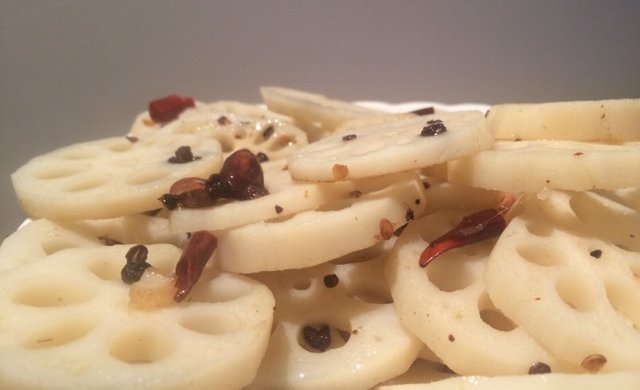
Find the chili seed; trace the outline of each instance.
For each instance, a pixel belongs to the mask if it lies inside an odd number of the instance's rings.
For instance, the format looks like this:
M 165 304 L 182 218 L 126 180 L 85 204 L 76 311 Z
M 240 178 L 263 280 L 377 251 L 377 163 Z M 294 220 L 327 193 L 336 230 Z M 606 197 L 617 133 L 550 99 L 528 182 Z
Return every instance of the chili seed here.
M 528 373 L 529 375 L 542 374 L 546 374 L 551 373 L 551 369 L 550 366 L 542 362 L 534 362 L 529 368 Z

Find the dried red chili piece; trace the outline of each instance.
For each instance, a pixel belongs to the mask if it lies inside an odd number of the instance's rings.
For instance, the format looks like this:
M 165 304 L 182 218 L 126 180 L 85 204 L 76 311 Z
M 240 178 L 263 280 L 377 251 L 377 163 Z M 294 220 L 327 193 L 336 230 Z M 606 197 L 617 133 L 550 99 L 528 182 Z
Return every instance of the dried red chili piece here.
M 382 218 L 379 222 L 379 228 L 380 238 L 384 240 L 389 240 L 393 235 L 395 230 L 392 223 L 388 219 L 384 218 Z
M 419 261 L 420 267 L 425 267 L 438 256 L 449 250 L 465 246 L 491 238 L 499 236 L 506 227 L 507 223 L 504 215 L 509 211 L 517 199 L 513 196 L 507 196 L 503 201 L 501 205 L 495 208 L 484 209 L 466 216 L 453 228 L 430 243 L 421 254 Z
M 199 279 L 207 263 L 217 247 L 217 238 L 212 234 L 206 231 L 197 231 L 192 234 L 187 245 L 183 251 L 175 269 L 176 279 L 175 283 L 176 291 L 174 295 L 174 301 L 179 302 L 185 299 L 188 294 Z
M 191 107 L 195 107 L 195 102 L 192 98 L 180 96 L 173 94 L 150 102 L 148 108 L 149 113 L 152 120 L 157 123 L 165 123 L 175 119 L 185 110 Z
M 264 177 L 261 165 L 254 154 L 247 149 L 241 149 L 228 156 L 223 165 L 219 174 L 229 185 L 228 193 L 226 197 L 238 200 L 245 200 L 257 198 L 268 194 L 268 190 L 264 187 Z

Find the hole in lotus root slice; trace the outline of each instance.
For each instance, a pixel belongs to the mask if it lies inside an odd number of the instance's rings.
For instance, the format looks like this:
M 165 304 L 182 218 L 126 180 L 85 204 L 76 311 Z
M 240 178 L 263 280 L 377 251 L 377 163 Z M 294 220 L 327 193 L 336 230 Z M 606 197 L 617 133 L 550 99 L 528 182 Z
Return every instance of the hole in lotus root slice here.
M 185 301 L 187 302 L 216 303 L 228 302 L 239 299 L 252 293 L 252 286 L 244 281 L 229 277 L 225 274 L 220 275 L 214 279 L 210 273 L 214 271 L 209 268 L 204 271 L 199 282 L 194 287 Z M 214 280 L 207 281 L 209 278 Z
M 536 236 L 541 237 L 550 237 L 553 232 L 553 227 L 549 224 L 539 221 L 532 220 L 526 222 L 525 226 L 528 232 Z
M 138 325 L 122 330 L 112 337 L 109 344 L 109 352 L 115 358 L 123 362 L 131 364 L 148 364 L 158 361 L 167 356 L 174 350 L 174 340 L 172 336 L 149 325 Z
M 180 325 L 189 330 L 199 333 L 209 335 L 222 335 L 232 333 L 241 328 L 241 320 L 236 317 L 233 313 L 226 312 L 196 311 L 192 310 L 180 319 Z
M 23 339 L 22 344 L 25 348 L 34 349 L 50 348 L 64 345 L 79 339 L 88 334 L 94 329 L 97 323 L 96 318 L 82 317 L 67 317 L 55 320 L 49 320 L 43 323 L 33 324 L 34 327 L 27 332 L 27 336 Z
M 308 290 L 312 285 L 312 280 L 309 278 L 301 278 L 293 281 L 292 285 L 292 289 L 301 291 Z
M 36 173 L 36 178 L 42 180 L 50 180 L 62 178 L 71 176 L 76 174 L 82 171 L 81 167 L 76 165 L 70 166 L 64 166 L 60 163 L 59 165 L 40 168 L 39 172 Z
M 316 353 L 325 353 L 331 350 L 337 349 L 345 346 L 353 333 L 349 320 L 332 318 L 328 321 L 317 320 L 308 322 L 301 326 L 299 330 L 297 340 L 300 347 L 309 352 Z
M 132 172 L 128 175 L 125 181 L 127 184 L 134 185 L 142 185 L 151 183 L 167 177 L 169 174 L 166 169 L 158 167 L 150 167 L 145 169 Z
M 88 283 L 79 282 L 78 280 L 67 280 L 61 277 L 51 278 L 44 276 L 25 280 L 18 286 L 10 298 L 14 303 L 28 306 L 39 307 L 51 307 L 71 305 L 77 304 L 89 301 L 95 297 L 98 293 L 98 288 Z
M 426 269 L 427 275 L 430 282 L 440 290 L 446 292 L 452 292 L 464 289 L 477 281 L 481 277 L 481 273 L 484 266 L 484 256 L 480 255 L 481 249 L 476 245 L 469 245 L 462 251 L 453 251 L 442 254 L 438 260 L 430 264 Z
M 597 294 L 592 287 L 577 274 L 565 274 L 560 276 L 556 283 L 556 290 L 561 300 L 574 309 L 581 312 L 587 312 L 593 310 L 597 303 Z
M 92 173 L 91 176 L 84 175 L 68 183 L 64 187 L 64 191 L 69 192 L 75 192 L 88 191 L 93 189 L 98 188 L 109 182 L 112 178 L 107 175 L 103 175 Z
M 478 308 L 480 316 L 483 322 L 490 326 L 494 329 L 505 332 L 513 331 L 517 326 L 512 320 L 507 317 L 498 309 L 494 306 L 487 293 L 483 293 L 478 300 Z
M 545 246 L 539 243 L 538 244 L 532 243 L 522 243 L 515 248 L 517 252 L 522 258 L 530 263 L 545 267 L 557 266 L 565 263 L 565 253 L 559 251 L 559 248 L 552 246 Z
M 628 280 L 610 280 L 605 283 L 607 297 L 611 305 L 617 312 L 620 316 L 626 319 L 629 325 L 637 329 L 640 329 L 640 311 L 638 308 L 638 300 L 639 294 L 636 286 L 632 281 L 630 285 Z

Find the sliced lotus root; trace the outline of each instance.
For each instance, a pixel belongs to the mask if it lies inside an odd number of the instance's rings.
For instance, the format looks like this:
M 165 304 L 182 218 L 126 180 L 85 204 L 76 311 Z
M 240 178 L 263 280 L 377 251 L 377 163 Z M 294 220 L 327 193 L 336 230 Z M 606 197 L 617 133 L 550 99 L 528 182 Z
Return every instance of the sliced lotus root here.
M 301 212 L 281 219 L 274 219 L 223 231 L 217 232 L 218 247 L 214 256 L 221 268 L 229 272 L 248 273 L 310 267 L 374 245 L 392 237 L 395 230 L 411 221 L 415 217 L 420 216 L 424 208 L 424 189 L 417 175 L 406 175 L 405 179 L 380 190 L 331 202 L 315 210 Z
M 348 197 L 350 193 L 356 190 L 356 182 L 350 181 L 327 183 L 318 183 L 293 181 L 286 167 L 286 159 L 264 163 L 262 165 L 265 187 L 269 191 L 268 195 L 245 201 L 232 201 L 203 208 L 184 208 L 173 210 L 170 217 L 172 232 L 189 232 L 201 230 L 213 231 L 232 228 L 269 219 L 286 216 L 302 211 L 313 209 L 332 200 L 342 197 Z
M 532 217 L 524 214 L 512 220 L 494 247 L 485 272 L 485 279 L 488 293 L 495 305 L 554 355 L 573 364 L 582 365 L 587 371 L 603 371 L 638 370 L 640 366 L 640 356 L 637 352 L 640 347 L 640 311 L 637 306 L 640 301 L 640 286 L 637 281 L 640 270 L 640 255 L 584 233 L 580 234 L 571 233 L 554 225 L 552 219 L 538 219 L 539 214 Z
M 498 191 L 487 190 L 459 184 L 453 184 L 435 177 L 423 177 L 423 181 L 426 191 L 425 190 L 426 213 L 447 209 L 474 208 L 485 208 L 492 207 L 499 203 L 502 193 Z
M 165 134 L 160 136 L 149 136 L 138 138 L 115 137 L 80 143 L 64 147 L 32 159 L 12 174 L 12 182 L 20 205 L 29 216 L 36 218 L 63 219 L 92 219 L 109 218 L 143 212 L 161 207 L 158 199 L 178 179 L 191 176 L 206 177 L 220 169 L 223 161 L 219 141 L 186 134 Z M 190 153 L 183 147 L 190 147 Z M 192 161 L 186 158 L 192 155 Z
M 487 122 L 496 139 L 523 140 L 548 139 L 560 139 L 580 141 L 594 141 L 615 142 L 640 141 L 640 99 L 616 99 L 614 100 L 558 102 L 531 104 L 505 104 L 492 106 L 487 116 Z
M 519 192 L 534 192 L 545 189 L 573 190 L 577 191 L 597 189 L 609 190 L 629 187 L 640 186 L 640 172 L 633 168 L 640 163 L 640 143 L 605 144 L 570 141 L 497 141 L 492 149 L 481 151 L 474 155 L 448 162 L 448 177 L 451 182 L 465 184 L 475 187 L 504 191 Z
M 225 157 L 235 151 L 244 148 L 251 150 L 256 155 L 260 154 L 262 159 L 276 159 L 285 157 L 298 148 L 308 143 L 306 133 L 292 123 L 290 119 L 255 106 L 216 102 L 211 104 L 198 104 L 195 108 L 187 109 L 176 119 L 164 125 L 155 124 L 152 128 L 158 133 L 168 133 L 195 134 L 203 137 L 216 139 L 220 142 Z
M 403 328 L 395 314 L 383 273 L 383 258 L 342 265 L 324 264 L 309 269 L 259 274 L 255 277 L 270 287 L 276 298 L 275 326 L 265 356 L 251 388 L 262 389 L 326 389 L 333 388 L 368 389 L 383 381 L 394 377 L 406 371 L 415 359 L 423 344 Z
M 623 390 L 634 390 L 640 387 L 640 373 L 634 372 L 619 372 L 595 375 L 555 373 L 540 375 L 496 376 L 497 377 L 477 376 L 453 377 L 429 383 L 402 384 L 377 387 L 380 390 L 485 390 L 536 389 L 566 389 L 599 390 L 606 388 L 613 388 Z
M 356 119 L 363 119 L 379 115 L 387 115 L 382 111 L 363 107 L 349 102 L 328 98 L 321 95 L 298 90 L 275 87 L 262 87 L 260 91 L 263 99 L 269 109 L 292 118 L 303 128 L 307 131 L 309 140 L 315 141 L 334 131 L 336 127 L 345 122 Z
M 239 388 L 251 382 L 266 349 L 272 322 L 274 298 L 265 286 L 248 278 L 224 273 L 211 273 L 197 284 L 184 302 L 153 310 L 141 310 L 130 304 L 130 287 L 121 281 L 120 274 L 129 246 L 119 245 L 110 247 L 66 249 L 44 259 L 7 270 L 0 274 L 0 386 L 7 389 L 122 389 Z M 163 272 L 171 272 L 180 254 L 180 249 L 168 244 L 148 245 L 148 261 Z
M 447 366 L 439 362 L 420 358 L 416 360 L 406 372 L 396 377 L 382 383 L 375 389 L 402 388 L 408 388 L 424 386 L 436 382 L 452 377 L 456 376 Z
M 482 275 L 494 240 L 485 241 L 444 253 L 424 269 L 419 266 L 420 255 L 428 243 L 454 227 L 463 216 L 470 214 L 468 209 L 438 212 L 419 219 L 407 227 L 398 240 L 388 260 L 387 275 L 391 292 L 398 315 L 404 326 L 417 336 L 454 372 L 465 375 L 493 375 L 526 374 L 532 365 L 539 362 L 548 365 L 552 370 L 569 369 L 568 365 L 559 361 L 548 353 L 532 338 L 495 307 L 487 294 Z
M 300 149 L 289 156 L 289 171 L 294 179 L 316 181 L 331 181 L 369 177 L 417 169 L 465 156 L 490 147 L 494 140 L 486 127 L 483 114 L 478 111 L 464 111 L 412 117 L 405 120 L 398 120 L 378 126 L 367 127 L 354 130 L 348 134 L 334 134 Z

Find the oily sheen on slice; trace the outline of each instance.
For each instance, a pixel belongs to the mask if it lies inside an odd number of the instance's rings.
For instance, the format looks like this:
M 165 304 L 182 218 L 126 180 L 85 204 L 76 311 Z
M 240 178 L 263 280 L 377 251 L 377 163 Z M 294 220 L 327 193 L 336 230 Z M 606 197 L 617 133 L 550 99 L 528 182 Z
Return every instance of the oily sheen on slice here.
M 4 271 L 0 277 L 0 389 L 129 389 L 241 388 L 251 382 L 266 349 L 272 322 L 274 297 L 263 284 L 241 276 L 208 271 L 184 302 L 146 310 L 132 304 L 131 293 L 139 281 L 130 286 L 122 282 L 120 275 L 130 244 L 107 247 L 76 248 L 60 251 L 49 257 Z M 148 245 L 148 262 L 167 275 L 174 268 L 181 250 L 169 244 Z
M 268 348 L 255 380 L 249 388 L 255 389 L 327 389 L 332 388 L 369 389 L 381 382 L 405 372 L 413 362 L 422 346 L 418 339 L 403 328 L 396 315 L 384 280 L 383 267 L 384 257 L 369 259 L 365 257 L 354 263 L 341 265 L 325 264 L 306 269 L 256 274 L 255 278 L 265 283 L 273 292 L 276 298 L 275 325 Z
M 114 137 L 74 144 L 33 158 L 12 174 L 12 182 L 19 204 L 30 217 L 66 220 L 109 218 L 138 213 L 160 208 L 161 204 L 157 199 L 167 191 L 174 182 L 183 177 L 207 177 L 218 170 L 222 163 L 222 151 L 218 141 L 189 134 L 155 134 L 143 137 Z M 192 158 L 185 161 L 171 162 L 176 160 L 176 152 L 183 147 L 190 147 Z
M 220 267 L 228 272 L 249 273 L 304 268 L 319 264 L 348 254 L 355 251 L 371 247 L 392 237 L 395 230 L 409 222 L 421 214 L 425 207 L 423 186 L 417 175 L 406 174 L 403 179 L 382 189 L 330 202 L 315 210 L 301 212 L 288 217 L 260 222 L 218 232 L 218 247 L 214 256 Z
M 486 126 L 483 114 L 478 111 L 464 111 L 412 117 L 354 130 L 347 134 L 334 134 L 300 149 L 289 156 L 289 171 L 294 179 L 314 181 L 332 181 L 363 178 L 417 169 L 459 158 L 491 147 L 493 139 Z
M 46 219 L 41 219 L 29 222 L 7 237 L 0 246 L 0 271 L 26 262 L 35 261 L 64 249 L 80 247 L 126 244 L 133 244 L 170 243 L 181 247 L 186 241 L 187 237 L 183 234 L 174 234 L 169 231 L 169 221 L 165 218 L 139 214 L 102 220 L 54 221 Z
M 572 141 L 559 141 L 538 140 L 534 141 L 496 141 L 494 147 L 448 163 L 448 181 L 487 189 L 517 192 L 534 192 L 546 189 L 556 189 L 580 191 L 598 189 L 609 190 L 640 186 L 640 171 L 634 168 L 640 164 L 640 143 L 634 142 L 615 144 L 596 143 Z
M 357 119 L 363 119 L 385 114 L 384 112 L 359 106 L 352 103 L 326 97 L 322 95 L 294 89 L 266 86 L 260 89 L 263 100 L 270 110 L 285 115 L 294 119 L 296 123 L 306 130 L 310 141 L 315 141 L 334 131 L 336 127 L 345 122 Z
M 640 99 L 612 99 L 613 100 L 555 102 L 532 104 L 504 104 L 492 106 L 487 116 L 487 122 L 496 139 L 517 140 L 553 139 L 560 140 L 617 142 L 640 141 Z
M 387 263 L 387 277 L 396 310 L 403 325 L 418 337 L 454 372 L 464 375 L 505 375 L 526 374 L 532 365 L 543 362 L 553 370 L 578 370 L 560 361 L 542 348 L 533 338 L 495 307 L 488 295 L 483 278 L 483 274 L 494 240 L 485 241 L 453 250 L 441 255 L 425 268 L 419 266 L 420 254 L 429 243 L 456 225 L 462 217 L 471 213 L 469 209 L 438 212 L 424 216 L 407 227 L 396 243 Z

